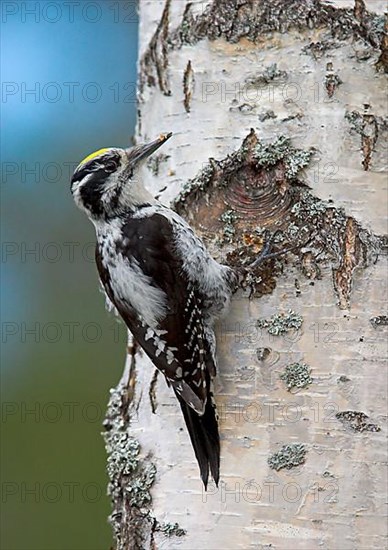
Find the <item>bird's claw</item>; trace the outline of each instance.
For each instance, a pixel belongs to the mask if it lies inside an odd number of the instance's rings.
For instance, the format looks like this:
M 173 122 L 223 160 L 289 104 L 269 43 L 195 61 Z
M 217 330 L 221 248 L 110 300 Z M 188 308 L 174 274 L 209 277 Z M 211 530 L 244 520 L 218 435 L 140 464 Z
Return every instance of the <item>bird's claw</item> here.
M 271 252 L 272 247 L 275 239 L 277 235 L 281 233 L 281 230 L 276 230 L 271 236 L 269 230 L 265 230 L 264 237 L 264 242 L 263 247 L 259 255 L 254 262 L 248 265 L 248 268 L 253 269 L 259 266 L 263 262 L 269 259 L 277 257 L 286 253 L 290 251 L 295 247 L 286 249 L 276 252 Z

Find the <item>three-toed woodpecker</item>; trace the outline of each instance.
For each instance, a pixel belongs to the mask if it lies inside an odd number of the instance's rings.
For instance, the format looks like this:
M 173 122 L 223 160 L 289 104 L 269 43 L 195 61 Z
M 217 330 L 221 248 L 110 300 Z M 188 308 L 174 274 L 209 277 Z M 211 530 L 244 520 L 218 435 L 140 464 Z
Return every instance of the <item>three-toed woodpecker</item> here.
M 217 417 L 212 391 L 212 379 L 216 373 L 214 322 L 226 309 L 235 286 L 235 274 L 231 269 L 216 262 L 190 227 L 179 215 L 156 200 L 145 188 L 139 170 L 143 162 L 172 135 L 167 133 L 151 143 L 127 149 L 112 148 L 102 149 L 86 157 L 76 169 L 71 182 L 71 190 L 76 203 L 94 224 L 97 236 L 96 261 L 101 281 L 110 300 L 116 308 L 137 341 L 173 389 L 180 404 L 199 466 L 202 480 L 206 488 L 210 471 L 217 485 L 219 478 L 220 448 Z

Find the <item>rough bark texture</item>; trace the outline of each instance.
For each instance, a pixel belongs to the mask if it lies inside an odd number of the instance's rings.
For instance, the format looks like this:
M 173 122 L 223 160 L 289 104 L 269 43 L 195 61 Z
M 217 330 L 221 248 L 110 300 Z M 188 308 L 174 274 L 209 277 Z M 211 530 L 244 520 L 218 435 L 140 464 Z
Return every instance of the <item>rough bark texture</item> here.
M 215 383 L 222 442 L 221 483 L 204 493 L 177 401 L 145 356 L 130 346 L 124 377 L 112 394 L 105 425 L 113 512 L 111 516 L 116 548 L 248 549 L 380 549 L 386 547 L 386 478 L 387 384 L 384 359 L 387 325 L 386 304 L 386 137 L 388 129 L 386 107 L 387 33 L 383 12 L 386 2 L 357 0 L 326 3 L 315 0 L 219 0 L 215 1 L 143 0 L 140 4 L 140 52 L 138 141 L 148 140 L 161 132 L 174 131 L 174 139 L 148 163 L 145 176 L 152 192 L 190 221 L 218 259 L 240 269 L 242 282 L 228 315 L 218 326 L 219 372 Z M 289 251 L 251 271 L 247 266 L 261 251 L 267 230 L 276 234 L 274 249 Z

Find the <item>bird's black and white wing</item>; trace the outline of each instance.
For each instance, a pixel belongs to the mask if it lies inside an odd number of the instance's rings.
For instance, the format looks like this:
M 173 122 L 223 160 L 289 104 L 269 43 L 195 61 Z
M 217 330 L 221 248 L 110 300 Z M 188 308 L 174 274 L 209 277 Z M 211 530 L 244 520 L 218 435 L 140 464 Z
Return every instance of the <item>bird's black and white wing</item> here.
M 215 365 L 210 343 L 207 338 L 202 315 L 203 297 L 194 281 L 190 281 L 185 272 L 183 262 L 174 245 L 175 241 L 174 228 L 170 220 L 157 213 L 145 218 L 130 217 L 120 226 L 120 236 L 104 248 L 101 242 L 97 244 L 96 259 L 100 277 L 108 295 L 138 342 L 158 369 L 163 373 L 178 397 L 199 465 L 205 487 L 208 479 L 209 468 L 217 484 L 219 475 L 219 456 L 220 448 L 216 413 L 211 392 L 211 377 L 215 375 Z M 116 251 L 113 258 L 107 251 L 112 249 Z

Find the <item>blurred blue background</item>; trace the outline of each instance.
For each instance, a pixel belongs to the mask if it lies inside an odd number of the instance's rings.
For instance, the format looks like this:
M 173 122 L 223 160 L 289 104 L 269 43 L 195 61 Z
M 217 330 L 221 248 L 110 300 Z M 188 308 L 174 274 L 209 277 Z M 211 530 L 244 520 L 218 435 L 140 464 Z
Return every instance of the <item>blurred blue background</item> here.
M 111 505 L 106 495 L 105 452 L 101 432 L 109 391 L 118 381 L 122 373 L 126 349 L 126 330 L 106 311 L 94 263 L 94 229 L 73 203 L 68 184 L 72 171 L 81 159 L 94 150 L 107 146 L 127 146 L 134 132 L 137 44 L 136 2 L 5 2 L 1 4 L 2 16 L 1 63 L 2 67 L 1 214 L 2 248 L 1 324 L 2 328 L 1 387 L 2 409 L 1 468 L 2 499 L 1 550 L 94 550 L 110 548 L 111 532 L 107 520 Z

